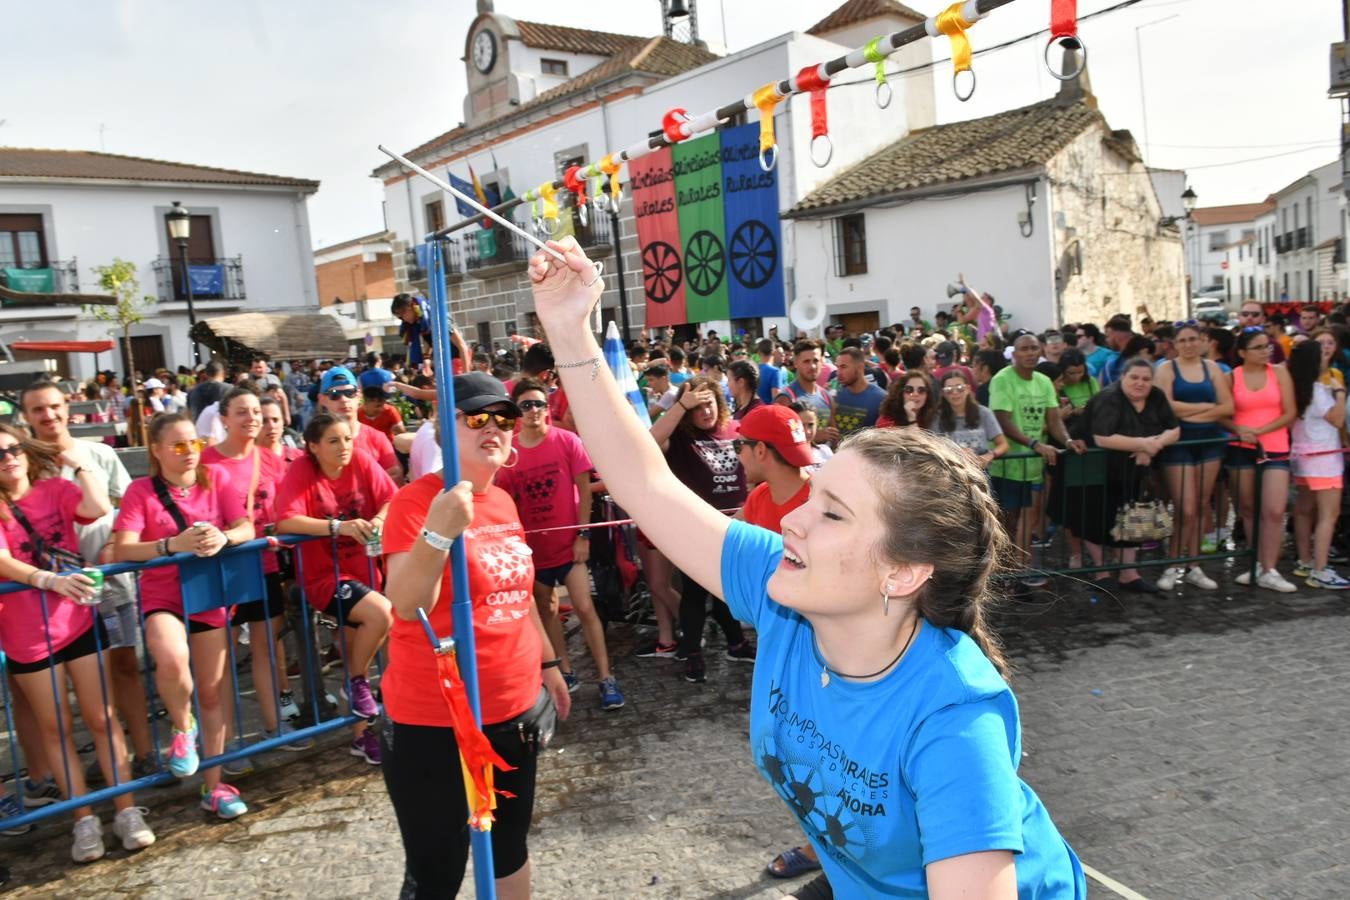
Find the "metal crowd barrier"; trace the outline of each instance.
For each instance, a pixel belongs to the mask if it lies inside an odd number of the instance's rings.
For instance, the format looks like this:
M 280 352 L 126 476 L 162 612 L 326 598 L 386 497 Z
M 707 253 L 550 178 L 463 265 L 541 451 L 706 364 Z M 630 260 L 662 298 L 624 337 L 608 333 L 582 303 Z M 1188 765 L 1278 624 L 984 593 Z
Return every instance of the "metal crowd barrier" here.
M 273 552 L 278 543 L 289 547 L 326 537 L 285 536 L 246 542 L 204 559 L 185 552 L 143 563 L 119 563 L 95 567 L 104 573 L 106 591 L 109 576 L 131 574 L 171 565 L 178 566 L 184 597 L 184 628 L 188 616 L 261 598 L 266 605 L 267 652 L 275 692 L 290 690 L 288 674 L 277 672 L 275 641 L 294 628 L 297 619 L 291 619 L 281 634 L 273 633 L 273 619 L 286 610 L 272 611 L 263 570 L 263 553 Z M 311 724 L 282 733 L 279 705 L 277 735 L 247 742 L 243 708 L 240 679 L 250 673 L 240 671 L 236 657 L 237 635 L 233 624 L 227 643 L 227 667 L 233 699 L 234 737 L 228 737 L 224 753 L 201 758 L 198 771 L 278 749 L 286 745 L 346 728 L 363 719 L 349 713 L 323 717 L 328 692 L 319 661 L 316 628 L 323 616 L 316 616 L 306 597 L 300 553 L 292 551 L 295 562 L 294 588 L 287 593 L 300 598 L 298 639 L 303 706 L 309 708 Z M 161 735 L 162 708 L 159 704 L 153 676 L 154 661 L 146 648 L 144 615 L 139 611 L 139 581 L 137 585 L 137 653 L 140 672 L 144 681 L 156 772 L 121 783 L 114 774 L 114 784 L 0 819 L 1 832 L 61 816 L 83 806 L 101 804 L 119 795 L 180 781 L 164 765 L 168 734 Z M 0 776 L 0 781 L 12 781 L 12 797 L 23 809 L 23 778 L 45 775 L 28 771 L 23 763 L 15 723 L 10 678 L 0 678 L 0 698 L 3 702 L 5 732 L 0 738 L 0 760 L 9 760 L 11 771 Z M 101 697 L 112 713 L 108 718 L 108 734 L 122 726 L 112 698 L 106 651 L 97 628 L 94 632 L 99 658 Z M 54 669 L 50 669 L 53 692 L 61 691 L 73 726 L 78 734 L 82 720 L 72 691 L 56 682 Z M 86 765 L 79 756 L 69 760 L 64 751 L 68 742 L 63 718 L 58 716 L 67 784 L 73 767 Z M 348 683 L 344 623 L 338 621 L 334 643 L 342 643 L 342 684 Z M 6 595 L 35 589 L 25 585 L 5 581 L 0 584 L 0 603 Z M 40 591 L 45 629 L 49 614 L 49 592 Z M 194 679 L 193 713 L 201 723 L 197 686 Z M 372 664 L 372 676 L 382 668 L 382 651 Z M 370 584 L 374 584 L 375 559 L 371 558 Z M 263 648 L 250 643 L 250 653 L 263 652 Z M 99 614 L 99 606 L 89 606 L 91 617 Z M 263 726 L 259 717 L 256 730 L 261 733 Z M 48 637 L 48 656 L 53 651 Z

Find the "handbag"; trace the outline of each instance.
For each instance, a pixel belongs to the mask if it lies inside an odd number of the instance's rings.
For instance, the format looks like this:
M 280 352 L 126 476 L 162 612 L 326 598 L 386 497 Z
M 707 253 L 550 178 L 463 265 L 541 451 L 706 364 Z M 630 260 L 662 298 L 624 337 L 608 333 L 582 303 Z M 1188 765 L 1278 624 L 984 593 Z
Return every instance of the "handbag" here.
M 81 568 L 86 564 L 80 555 L 63 547 L 51 544 L 40 535 L 17 504 L 10 503 L 9 508 L 11 513 L 28 534 L 32 545 L 32 554 L 33 564 L 38 568 L 53 572 L 59 573 Z
M 1161 501 L 1150 498 L 1142 498 L 1123 504 L 1117 512 L 1114 525 L 1109 534 L 1114 541 L 1126 543 L 1140 543 L 1148 541 L 1159 541 L 1172 535 L 1173 525 L 1172 514 Z

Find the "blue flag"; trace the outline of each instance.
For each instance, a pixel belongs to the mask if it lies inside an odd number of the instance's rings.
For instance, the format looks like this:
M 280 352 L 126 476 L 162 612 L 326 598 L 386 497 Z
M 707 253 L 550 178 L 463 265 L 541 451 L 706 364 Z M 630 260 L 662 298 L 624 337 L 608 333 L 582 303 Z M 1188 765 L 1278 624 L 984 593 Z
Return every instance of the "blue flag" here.
M 472 182 L 458 177 L 447 169 L 448 181 L 454 188 L 469 197 L 475 197 L 475 192 Z M 456 197 L 456 208 L 461 217 L 470 218 L 478 214 L 476 210 L 463 201 Z
M 620 389 L 624 394 L 644 427 L 650 428 L 651 420 L 645 400 L 630 365 L 617 324 L 611 320 L 606 331 L 604 346 L 604 357 Z
M 719 133 L 722 157 L 722 195 L 730 318 L 748 318 L 785 315 L 785 303 L 777 173 L 777 168 L 765 173 L 759 165 L 759 124 L 751 123 L 737 128 L 725 129 Z

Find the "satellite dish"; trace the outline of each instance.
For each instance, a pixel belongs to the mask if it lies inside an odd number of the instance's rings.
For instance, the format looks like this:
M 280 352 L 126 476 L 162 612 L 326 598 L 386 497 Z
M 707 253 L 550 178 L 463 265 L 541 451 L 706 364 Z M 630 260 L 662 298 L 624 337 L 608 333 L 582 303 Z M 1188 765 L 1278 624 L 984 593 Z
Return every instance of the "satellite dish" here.
M 826 311 L 824 303 L 813 296 L 800 296 L 791 303 L 788 312 L 790 320 L 800 329 L 807 332 L 815 331 L 824 321 L 826 316 Z

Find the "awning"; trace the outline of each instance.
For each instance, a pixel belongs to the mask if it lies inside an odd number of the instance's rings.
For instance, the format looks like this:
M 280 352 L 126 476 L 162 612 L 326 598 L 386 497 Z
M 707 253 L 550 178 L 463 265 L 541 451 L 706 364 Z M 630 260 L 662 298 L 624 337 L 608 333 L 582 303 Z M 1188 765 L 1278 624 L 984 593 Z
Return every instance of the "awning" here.
M 23 341 L 13 342 L 9 344 L 10 349 L 38 352 L 102 353 L 114 349 L 116 343 L 110 339 L 100 341 Z
M 335 318 L 323 313 L 289 315 L 276 314 L 245 313 L 200 320 L 190 334 L 193 338 L 234 363 L 247 364 L 255 355 L 263 355 L 272 361 L 306 359 L 346 359 L 349 342 Z

